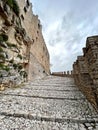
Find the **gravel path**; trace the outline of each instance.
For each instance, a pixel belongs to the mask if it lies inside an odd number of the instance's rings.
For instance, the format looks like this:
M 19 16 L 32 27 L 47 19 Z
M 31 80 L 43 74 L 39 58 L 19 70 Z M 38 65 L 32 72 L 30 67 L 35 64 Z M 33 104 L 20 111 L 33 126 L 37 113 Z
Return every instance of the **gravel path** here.
M 74 82 L 72 78 L 58 77 L 49 76 L 45 78 L 40 80 L 36 80 L 32 82 L 26 83 L 22 86 L 20 88 L 12 89 L 8 89 L 2 92 L 0 92 L 0 130 L 98 130 L 98 115 L 90 104 L 86 99 L 85 97 L 78 89 L 74 84 Z

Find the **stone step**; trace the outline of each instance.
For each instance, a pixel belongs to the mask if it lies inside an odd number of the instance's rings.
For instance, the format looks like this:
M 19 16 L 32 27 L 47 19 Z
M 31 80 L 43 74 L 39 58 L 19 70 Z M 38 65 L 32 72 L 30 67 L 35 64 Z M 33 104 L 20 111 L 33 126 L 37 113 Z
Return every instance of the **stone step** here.
M 40 80 L 36 80 L 32 82 L 26 83 L 22 86 L 20 88 L 12 89 L 11 88 L 4 91 L 5 92 L 0 92 L 0 130 L 88 130 L 98 130 L 98 115 L 91 105 L 86 99 L 86 98 L 79 90 L 74 84 L 74 82 L 72 78 L 47 76 L 46 78 Z
M 69 100 L 74 99 L 76 100 L 81 99 L 85 99 L 84 95 L 79 91 L 62 91 L 58 90 L 60 91 L 56 91 L 50 90 L 52 91 L 44 90 L 40 90 L 28 89 L 24 89 L 26 88 L 22 89 L 21 88 L 19 89 L 11 91 L 13 90 L 11 90 L 7 92 L 3 92 L 0 94 L 9 95 L 15 95 L 20 96 L 33 97 L 37 97 L 35 98 L 40 97 L 41 97 L 45 98 L 43 97 L 47 98 L 52 99 L 50 98 L 56 99 L 54 98 L 59 99 L 71 99 Z
M 24 117 L 19 118 L 15 117 L 1 116 L 1 120 L 2 119 L 0 123 L 0 130 L 87 130 L 86 127 L 87 125 L 88 130 L 98 130 L 98 125 L 96 126 L 95 127 L 95 123 L 89 124 L 91 123 L 85 123 L 83 124 L 79 123 L 63 122 L 61 123 L 49 121 L 46 121 L 42 120 L 44 121 L 31 120 L 23 118 Z
M 96 117 L 96 111 L 95 113 L 91 105 L 85 100 L 80 100 L 64 99 L 65 100 L 57 99 L 44 98 L 40 98 L 34 97 L 36 98 L 23 96 L 3 95 L 3 99 L 1 96 L 0 99 L 0 112 L 13 113 L 26 113 L 37 114 L 43 116 L 47 116 L 61 118 L 67 117 L 65 118 L 70 118 L 74 119 L 75 118 L 80 119 Z
M 3 116 L 12 117 L 23 118 L 31 120 L 41 121 L 52 122 L 64 123 L 65 122 L 70 123 L 68 122 L 73 123 L 77 123 L 81 124 L 88 123 L 98 123 L 98 119 L 94 120 L 96 119 L 86 119 L 88 120 L 84 119 L 80 119 L 82 120 L 77 119 L 67 118 L 56 118 L 55 116 L 55 118 L 48 116 L 43 116 L 43 117 L 40 115 L 31 114 L 21 113 L 22 114 L 18 113 L 11 113 L 1 112 L 0 115 Z

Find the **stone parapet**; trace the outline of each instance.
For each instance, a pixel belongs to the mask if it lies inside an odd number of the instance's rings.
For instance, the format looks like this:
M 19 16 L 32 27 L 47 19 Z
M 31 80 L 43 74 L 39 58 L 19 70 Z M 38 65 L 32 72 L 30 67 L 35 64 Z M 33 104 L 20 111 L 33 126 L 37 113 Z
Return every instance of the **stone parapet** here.
M 73 67 L 73 76 L 76 84 L 79 88 L 86 96 L 87 98 L 97 110 L 98 108 L 98 36 L 91 36 L 93 37 L 88 37 L 86 41 L 86 46 L 87 47 L 83 48 L 83 56 L 78 56 L 76 62 L 74 62 Z
M 86 51 L 85 56 L 87 64 L 88 70 L 89 68 L 89 73 L 94 83 L 94 84 L 98 85 L 98 36 L 95 36 L 87 38 L 86 45 L 87 50 Z
M 73 71 L 63 71 L 61 72 L 52 72 L 51 75 L 55 76 L 68 77 L 73 77 Z

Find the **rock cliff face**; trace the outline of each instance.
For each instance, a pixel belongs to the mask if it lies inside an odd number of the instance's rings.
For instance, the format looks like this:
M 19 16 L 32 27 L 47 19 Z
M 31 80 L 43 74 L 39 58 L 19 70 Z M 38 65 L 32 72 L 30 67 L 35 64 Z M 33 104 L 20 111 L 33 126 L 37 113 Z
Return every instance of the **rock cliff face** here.
M 8 86 L 12 86 L 16 84 L 16 85 L 27 80 L 32 80 L 36 78 L 41 78 L 51 73 L 49 69 L 50 65 L 49 60 L 49 54 L 45 43 L 43 38 L 42 31 L 42 27 L 38 18 L 38 16 L 35 16 L 32 11 L 32 4 L 28 1 L 30 0 L 1 0 L 0 3 L 0 83 Z
M 92 103 L 94 107 L 98 110 L 98 36 L 91 36 L 93 37 L 88 37 L 86 43 L 86 48 L 83 48 L 83 52 L 84 52 L 83 56 L 78 56 L 76 62 L 74 62 L 73 67 L 73 74 L 75 81 L 77 85 L 86 96 L 91 103 Z

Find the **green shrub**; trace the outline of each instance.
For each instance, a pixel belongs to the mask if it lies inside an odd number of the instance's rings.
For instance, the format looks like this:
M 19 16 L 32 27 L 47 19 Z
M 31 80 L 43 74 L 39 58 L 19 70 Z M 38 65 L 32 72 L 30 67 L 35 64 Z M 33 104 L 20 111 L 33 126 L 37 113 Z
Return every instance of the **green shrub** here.
M 4 70 L 8 72 L 9 70 L 10 72 L 10 69 L 7 65 L 6 67 L 5 65 Z
M 0 63 L 0 70 L 4 70 L 8 72 L 10 70 L 9 66 L 3 65 L 5 64 Z
M 16 0 L 7 0 L 7 4 L 11 7 L 9 8 L 13 8 L 12 9 L 17 16 L 19 16 L 20 10 L 18 4 Z
M 2 38 L 3 36 L 3 41 L 7 41 L 8 40 L 8 36 L 5 34 L 1 34 Z
M 11 47 L 17 48 L 17 45 L 9 42 L 6 42 L 7 46 L 11 48 L 13 48 Z
M 8 42 L 5 43 L 8 45 L 6 46 L 11 47 L 12 43 Z
M 3 53 L 0 53 L 0 59 L 5 60 L 6 57 L 5 57 Z
M 7 0 L 7 4 L 11 7 L 9 8 L 13 8 L 13 0 Z
M 0 34 L 0 42 L 3 42 L 3 38 Z
M 11 44 L 11 47 L 17 48 L 17 45 L 15 44 Z
M 17 16 L 19 16 L 20 10 L 18 4 L 16 0 L 13 0 L 13 10 Z
M 3 69 L 4 68 L 4 64 L 0 63 L 0 69 Z
M 0 52 L 3 52 L 3 50 L 0 46 Z

